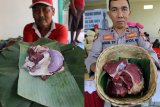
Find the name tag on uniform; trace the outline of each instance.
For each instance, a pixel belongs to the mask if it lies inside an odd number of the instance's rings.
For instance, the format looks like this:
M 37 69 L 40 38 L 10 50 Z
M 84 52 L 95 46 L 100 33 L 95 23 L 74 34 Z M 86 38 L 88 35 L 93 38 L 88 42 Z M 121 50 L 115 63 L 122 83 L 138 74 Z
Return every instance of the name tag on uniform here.
M 134 33 L 130 33 L 126 35 L 126 39 L 133 38 L 137 37 L 137 32 L 132 32 Z
M 109 34 L 103 36 L 103 40 L 113 40 L 114 38 L 114 36 L 112 35 L 107 35 Z

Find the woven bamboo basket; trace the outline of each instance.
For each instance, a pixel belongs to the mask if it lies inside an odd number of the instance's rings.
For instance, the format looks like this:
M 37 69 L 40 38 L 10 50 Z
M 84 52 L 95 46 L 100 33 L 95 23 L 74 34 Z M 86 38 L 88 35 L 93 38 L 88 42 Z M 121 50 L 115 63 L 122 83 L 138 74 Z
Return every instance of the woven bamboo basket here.
M 103 52 L 102 52 L 98 58 L 96 65 L 96 72 L 95 74 L 96 86 L 98 94 L 103 100 L 112 104 L 112 105 L 119 106 L 125 106 L 133 104 L 139 104 L 147 100 L 148 100 L 154 95 L 156 87 L 157 77 L 157 67 L 156 69 L 155 65 L 147 51 L 140 47 L 131 45 L 117 45 L 106 48 Z M 107 62 L 111 61 L 112 60 L 116 60 L 120 57 L 129 58 L 146 58 L 150 60 L 150 77 L 148 90 L 147 90 L 146 94 L 140 97 L 136 98 L 114 98 L 110 97 L 105 93 L 103 89 L 100 85 L 98 81 L 99 81 L 100 74 L 102 73 L 103 69 L 103 65 Z

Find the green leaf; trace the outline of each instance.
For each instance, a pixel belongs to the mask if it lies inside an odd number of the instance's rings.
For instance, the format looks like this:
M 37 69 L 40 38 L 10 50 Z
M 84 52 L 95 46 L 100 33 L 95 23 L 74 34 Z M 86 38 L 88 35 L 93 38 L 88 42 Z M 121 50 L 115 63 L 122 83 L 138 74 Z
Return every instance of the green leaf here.
M 17 85 L 19 69 L 18 68 L 19 49 L 18 43 L 17 43 L 11 47 L 6 48 L 1 54 L 0 52 L 0 107 L 29 107 L 29 106 L 31 103 L 31 101 L 25 99 L 17 95 Z
M 26 99 L 17 95 L 17 86 L 19 70 L 18 64 L 19 62 L 19 54 L 20 50 L 18 42 L 12 46 L 9 47 L 2 51 L 2 53 L 0 53 L 0 107 L 46 107 L 42 105 Z M 64 56 L 66 60 L 67 71 L 71 73 L 76 81 L 78 85 L 81 89 L 82 92 L 83 90 L 83 85 L 84 81 L 83 77 L 84 71 L 84 54 L 81 54 L 85 52 L 84 51 L 78 47 L 76 47 L 72 45 L 66 45 L 58 43 L 57 43 L 54 41 L 42 38 L 42 39 L 39 40 L 33 43 L 24 43 L 24 42 L 21 44 L 28 45 L 33 45 L 35 44 L 46 45 L 50 47 L 56 47 L 51 45 L 54 45 L 52 44 L 59 46 L 56 49 L 61 51 Z M 74 60 L 68 60 L 73 57 Z M 70 98 L 66 99 L 69 100 L 70 100 Z M 73 107 L 75 106 L 71 106 L 69 107 Z M 70 71 L 73 70 L 75 71 Z M 76 52 L 76 56 L 75 54 Z M 72 93 L 71 94 L 72 96 Z
M 4 49 L 0 54 L 0 68 L 3 67 L 10 66 L 14 66 L 12 65 L 17 66 L 18 65 L 19 59 L 19 47 L 18 43 L 15 43 L 14 45 Z
M 84 67 L 85 69 L 84 60 L 84 52 L 80 47 L 76 46 L 76 47 L 72 45 L 68 45 L 66 46 L 61 48 L 62 53 L 65 58 L 66 63 L 71 73 L 74 77 L 77 82 L 79 87 L 82 92 L 84 91 L 84 70 L 85 72 Z
M 99 78 L 98 82 L 102 88 L 104 92 L 105 92 L 107 84 L 109 80 L 109 75 L 104 71 L 102 71 Z

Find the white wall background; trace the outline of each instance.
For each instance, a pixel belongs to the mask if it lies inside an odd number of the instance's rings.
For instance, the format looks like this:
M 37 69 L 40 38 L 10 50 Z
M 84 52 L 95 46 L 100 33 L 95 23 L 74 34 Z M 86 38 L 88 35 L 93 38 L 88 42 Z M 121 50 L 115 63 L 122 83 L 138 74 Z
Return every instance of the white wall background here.
M 132 2 L 131 5 L 132 15 L 131 13 L 130 21 L 133 21 L 142 23 L 144 26 L 144 30 L 142 31 L 145 31 L 149 33 L 152 38 L 158 38 L 158 31 L 160 27 L 160 0 L 159 1 L 157 0 L 158 1 L 147 2 L 143 1 L 145 2 Z M 154 6 L 152 10 L 144 10 L 143 7 L 144 4 L 148 4 L 146 5 L 152 4 Z
M 131 15 L 129 21 L 138 22 L 142 24 L 143 26 L 144 24 L 144 28 L 143 30 L 144 32 L 148 32 L 150 35 L 151 41 L 153 42 L 156 38 L 160 38 L 160 34 L 158 34 L 158 30 L 160 29 L 160 0 L 138 0 L 134 1 L 132 0 L 132 2 L 130 2 L 131 8 Z M 153 9 L 151 10 L 144 10 L 143 8 L 144 4 L 147 5 L 153 5 Z M 112 23 L 110 19 L 109 22 L 109 26 L 112 26 Z
M 2 39 L 6 39 L 14 37 L 22 36 L 23 34 L 23 29 L 26 24 L 34 21 L 32 17 L 32 10 L 28 7 L 31 5 L 32 1 L 33 0 L 0 0 L 0 40 Z M 53 3 L 56 10 L 55 15 L 53 18 L 55 22 L 58 22 L 58 0 L 54 0 L 54 3 Z

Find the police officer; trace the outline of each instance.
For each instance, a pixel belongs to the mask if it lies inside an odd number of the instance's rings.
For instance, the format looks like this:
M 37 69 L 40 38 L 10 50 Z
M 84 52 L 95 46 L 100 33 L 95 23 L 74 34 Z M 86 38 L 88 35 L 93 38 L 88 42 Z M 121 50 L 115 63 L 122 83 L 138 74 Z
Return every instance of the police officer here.
M 113 45 L 124 44 L 129 44 L 136 45 L 142 47 L 148 51 L 152 57 L 156 65 L 159 67 L 159 64 L 157 54 L 154 52 L 150 43 L 144 40 L 140 32 L 138 27 L 134 26 L 128 26 L 127 24 L 130 14 L 131 14 L 129 1 L 127 0 L 109 0 L 109 9 L 108 14 L 111 19 L 113 23 L 113 27 L 110 28 L 105 30 L 100 30 L 99 32 L 99 36 L 97 36 L 97 38 L 94 42 L 92 46 L 91 50 L 85 62 L 86 63 L 87 71 L 88 71 L 90 76 L 91 76 L 94 74 L 95 70 L 96 61 L 101 52 L 106 48 Z

